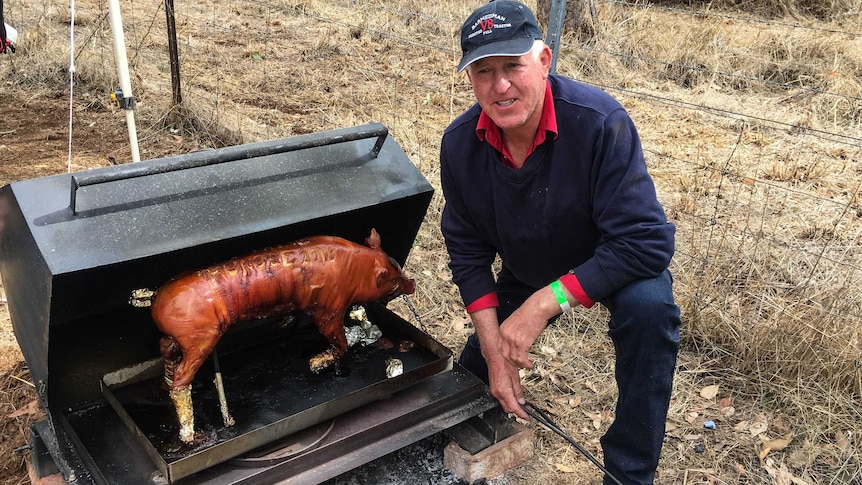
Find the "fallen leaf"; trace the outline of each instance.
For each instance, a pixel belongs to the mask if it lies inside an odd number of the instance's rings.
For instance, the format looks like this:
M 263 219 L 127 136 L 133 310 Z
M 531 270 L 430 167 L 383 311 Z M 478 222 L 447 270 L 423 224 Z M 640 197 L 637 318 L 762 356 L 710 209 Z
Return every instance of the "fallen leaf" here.
M 33 400 L 25 406 L 15 411 L 8 415 L 8 418 L 11 419 L 26 415 L 32 415 L 37 413 L 39 409 L 39 400 Z
M 699 415 L 699 413 L 695 412 L 690 412 L 685 415 L 685 419 L 689 424 L 693 424 L 697 419 Z
M 557 469 L 558 470 L 565 473 L 575 473 L 574 469 L 566 465 L 557 463 L 559 464 L 555 465 Z
M 794 477 L 784 464 L 781 464 L 779 468 L 776 469 L 771 459 L 764 468 L 772 478 L 774 485 L 790 485 L 794 483 Z
M 726 417 L 733 416 L 735 413 L 735 408 L 732 406 L 727 406 L 729 407 L 720 408 L 719 413 L 721 416 Z
M 469 323 L 469 317 L 458 317 L 453 319 L 452 324 L 453 329 L 457 331 L 464 331 Z
M 816 449 L 812 451 L 803 451 L 801 450 L 795 451 L 789 454 L 786 461 L 791 467 L 799 469 L 812 466 L 816 457 L 820 454 L 820 450 Z
M 793 437 L 793 433 L 791 432 L 786 435 L 782 438 L 774 440 L 764 443 L 763 447 L 759 453 L 759 457 L 762 461 L 771 451 L 780 451 L 786 448 L 791 442 Z
M 785 423 L 783 418 L 780 416 L 774 420 L 773 425 L 780 433 L 785 434 L 791 432 L 790 427 Z
M 598 391 L 596 385 L 591 381 L 586 381 L 585 383 L 586 387 L 593 391 L 594 393 L 598 394 Z
M 592 421 L 592 424 L 595 429 L 599 429 L 601 426 L 601 422 L 602 418 L 601 413 L 596 412 L 592 413 L 587 411 L 583 411 L 584 415 Z
M 709 400 L 713 399 L 718 395 L 720 385 L 717 384 L 708 386 L 702 388 L 700 392 L 700 396 L 704 398 Z
M 851 445 L 846 433 L 840 430 L 835 432 L 835 438 L 837 447 L 844 453 L 847 454 L 851 451 Z
M 767 431 L 768 427 L 767 423 L 753 423 L 749 429 L 751 436 L 757 436 Z
M 768 430 L 768 424 L 767 419 L 765 415 L 759 415 L 749 429 L 749 431 L 753 437 L 763 433 Z
M 719 400 L 719 410 L 730 407 L 734 404 L 731 397 L 725 397 Z
M 582 399 L 580 396 L 571 397 L 568 401 L 569 406 L 574 407 L 576 407 L 580 405 L 582 401 Z

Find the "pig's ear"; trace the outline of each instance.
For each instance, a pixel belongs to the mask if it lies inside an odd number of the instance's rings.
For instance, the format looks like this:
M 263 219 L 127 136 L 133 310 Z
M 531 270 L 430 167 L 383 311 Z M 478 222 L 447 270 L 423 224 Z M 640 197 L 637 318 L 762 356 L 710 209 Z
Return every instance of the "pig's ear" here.
M 377 285 L 377 289 L 382 288 L 389 278 L 388 275 L 389 271 L 387 267 L 383 266 L 376 266 L 375 270 Z
M 373 227 L 370 234 L 365 241 L 367 246 L 373 249 L 381 249 L 381 240 L 379 235 Z

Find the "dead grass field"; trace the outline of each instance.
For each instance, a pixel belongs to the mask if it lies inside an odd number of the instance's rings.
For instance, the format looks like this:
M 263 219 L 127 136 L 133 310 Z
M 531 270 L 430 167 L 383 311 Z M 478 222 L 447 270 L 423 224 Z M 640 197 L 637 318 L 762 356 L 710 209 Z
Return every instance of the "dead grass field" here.
M 662 202 L 678 229 L 674 271 L 677 299 L 684 312 L 684 336 L 659 477 L 659 484 L 861 484 L 862 382 L 862 202 L 862 24 L 859 1 L 826 5 L 752 3 L 747 13 L 716 3 L 694 15 L 690 4 L 653 6 L 598 2 L 598 36 L 582 45 L 565 36 L 556 71 L 603 87 L 623 102 L 639 127 Z M 444 2 L 418 6 L 410 2 L 283 0 L 218 3 L 206 0 L 175 3 L 185 105 L 173 111 L 162 2 L 122 2 L 142 159 L 381 121 L 433 185 L 439 188 L 437 155 L 442 128 L 473 101 L 465 78 L 452 72 L 458 57 L 456 32 L 464 16 L 481 2 Z M 0 183 L 38 176 L 131 161 L 122 112 L 110 104 L 107 94 L 118 86 L 105 4 L 95 0 L 76 2 L 72 153 L 68 156 L 70 5 L 46 0 L 27 2 L 5 0 L 6 18 L 22 32 L 17 55 L 0 57 Z M 614 417 L 613 349 L 606 335 L 607 314 L 599 308 L 574 312 L 544 333 L 532 350 L 537 369 L 523 376 L 528 398 L 552 412 L 559 425 L 595 455 L 601 454 L 598 439 Z M 419 283 L 411 302 L 433 337 L 457 351 L 472 330 L 449 274 L 438 223 L 444 201 L 438 189 L 405 268 Z M 27 483 L 23 454 L 12 450 L 27 443 L 27 425 L 41 416 L 3 304 L 0 315 L 0 484 Z M 599 471 L 557 436 L 537 427 L 536 459 L 506 474 L 505 483 L 600 484 Z M 704 421 L 715 421 L 716 430 L 704 429 Z M 412 316 L 398 301 L 395 310 Z

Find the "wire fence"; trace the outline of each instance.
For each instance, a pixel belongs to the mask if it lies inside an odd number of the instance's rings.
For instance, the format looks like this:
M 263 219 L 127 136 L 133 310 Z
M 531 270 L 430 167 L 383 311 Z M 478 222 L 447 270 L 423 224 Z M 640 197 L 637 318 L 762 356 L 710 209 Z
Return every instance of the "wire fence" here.
M 639 127 L 659 195 L 678 231 L 674 269 L 677 289 L 689 322 L 717 347 L 754 348 L 740 333 L 772 335 L 762 342 L 786 341 L 793 355 L 774 355 L 774 361 L 786 367 L 815 351 L 834 368 L 848 371 L 827 384 L 858 396 L 862 388 L 862 249 L 862 205 L 859 193 L 862 180 L 862 67 L 849 52 L 862 50 L 862 33 L 827 24 L 821 27 L 734 14 L 611 0 L 598 0 L 598 14 L 606 28 L 623 29 L 627 23 L 643 22 L 644 29 L 630 29 L 608 43 L 563 40 L 557 71 L 606 90 L 622 101 Z M 453 73 L 460 54 L 457 33 L 464 17 L 482 1 L 448 5 L 375 0 L 264 0 L 228 2 L 177 0 L 175 4 L 184 103 L 192 107 L 200 126 L 217 126 L 219 143 L 256 141 L 375 121 L 384 122 L 414 162 L 436 186 L 438 141 L 446 124 L 474 101 L 466 79 Z M 171 94 L 164 5 L 155 1 L 127 0 L 122 3 L 133 84 L 143 110 L 164 111 Z M 79 2 L 75 45 L 79 61 L 107 74 L 114 69 L 105 4 Z M 693 21 L 712 38 L 710 63 L 689 50 L 683 54 L 661 46 L 650 49 L 644 32 L 667 29 L 669 35 Z M 7 0 L 7 22 L 21 21 L 19 31 L 35 31 L 46 22 L 62 32 L 67 7 L 44 0 L 40 5 Z M 720 34 L 730 28 L 769 44 L 771 69 L 748 69 L 739 60 L 760 55 Z M 801 50 L 781 40 L 795 36 L 813 38 L 810 50 Z M 142 148 L 149 131 L 160 129 L 163 116 L 142 124 Z M 433 221 L 443 203 L 438 192 L 428 218 Z M 807 55 L 818 56 L 813 68 L 799 68 Z M 741 369 L 760 366 L 737 355 Z M 680 33 L 680 44 L 694 40 Z

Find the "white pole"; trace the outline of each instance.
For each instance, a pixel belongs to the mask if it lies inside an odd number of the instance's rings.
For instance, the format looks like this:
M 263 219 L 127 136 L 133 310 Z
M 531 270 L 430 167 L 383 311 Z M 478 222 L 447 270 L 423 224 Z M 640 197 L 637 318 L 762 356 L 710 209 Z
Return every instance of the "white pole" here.
M 121 95 L 117 96 L 117 100 L 125 111 L 133 162 L 140 162 L 140 157 L 134 115 L 134 99 L 131 86 L 121 15 L 119 0 L 108 0 L 109 11 L 117 68 L 121 91 Z

